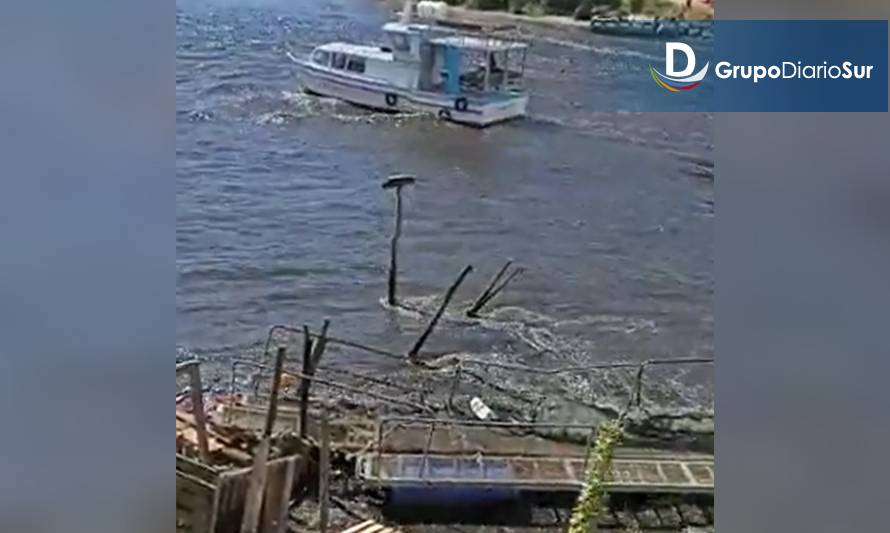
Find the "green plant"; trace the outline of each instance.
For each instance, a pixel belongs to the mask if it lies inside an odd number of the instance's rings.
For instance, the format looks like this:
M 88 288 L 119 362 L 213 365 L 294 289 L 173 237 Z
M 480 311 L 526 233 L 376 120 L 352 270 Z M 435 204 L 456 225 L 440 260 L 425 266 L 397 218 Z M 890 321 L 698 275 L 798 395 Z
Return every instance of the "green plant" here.
M 589 533 L 592 526 L 596 525 L 602 510 L 605 491 L 605 485 L 611 478 L 614 449 L 621 440 L 623 428 L 620 422 L 611 420 L 601 424 L 597 431 L 596 443 L 588 460 L 588 464 L 585 476 L 585 483 L 571 516 L 568 533 Z

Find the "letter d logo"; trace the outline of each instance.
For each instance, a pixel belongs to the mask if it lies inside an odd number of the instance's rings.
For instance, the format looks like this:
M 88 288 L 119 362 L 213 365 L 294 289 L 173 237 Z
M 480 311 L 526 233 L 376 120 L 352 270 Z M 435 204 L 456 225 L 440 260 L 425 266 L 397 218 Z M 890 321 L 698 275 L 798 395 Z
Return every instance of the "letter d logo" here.
M 672 92 L 691 89 L 699 85 L 706 74 L 709 62 L 698 72 L 693 75 L 696 63 L 695 53 L 689 45 L 681 42 L 667 42 L 665 51 L 666 75 L 659 72 L 650 65 L 650 73 L 655 81 L 664 88 Z M 687 63 L 685 68 L 681 71 L 675 70 L 675 61 L 676 52 L 682 52 L 686 57 Z
M 679 78 L 685 77 L 693 73 L 696 61 L 695 54 L 692 48 L 687 44 L 679 42 L 667 42 L 665 60 L 666 64 L 665 71 L 667 76 Z M 674 68 L 674 60 L 676 52 L 681 52 L 686 55 L 687 61 L 687 65 L 685 69 L 677 72 Z

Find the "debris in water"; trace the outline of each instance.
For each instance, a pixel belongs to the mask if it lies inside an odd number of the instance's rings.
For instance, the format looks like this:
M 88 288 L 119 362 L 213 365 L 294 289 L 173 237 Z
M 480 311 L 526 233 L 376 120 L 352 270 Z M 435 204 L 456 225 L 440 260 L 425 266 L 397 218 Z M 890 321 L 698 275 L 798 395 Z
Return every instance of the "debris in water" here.
M 470 402 L 470 405 L 473 412 L 480 420 L 487 420 L 494 417 L 493 412 L 481 399 L 477 397 L 473 397 Z

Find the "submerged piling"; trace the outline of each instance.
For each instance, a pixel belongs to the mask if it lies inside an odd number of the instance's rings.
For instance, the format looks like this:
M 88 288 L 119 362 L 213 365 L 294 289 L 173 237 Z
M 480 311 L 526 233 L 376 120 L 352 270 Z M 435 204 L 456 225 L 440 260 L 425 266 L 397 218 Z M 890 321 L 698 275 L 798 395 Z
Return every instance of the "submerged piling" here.
M 401 190 L 403 186 L 416 183 L 415 177 L 403 174 L 390 176 L 382 186 L 385 189 L 394 189 L 396 202 L 395 207 L 395 214 L 394 231 L 391 240 L 391 249 L 388 282 L 387 303 L 392 306 L 396 305 L 397 265 L 397 259 L 398 241 L 401 234 L 402 214 L 402 203 Z

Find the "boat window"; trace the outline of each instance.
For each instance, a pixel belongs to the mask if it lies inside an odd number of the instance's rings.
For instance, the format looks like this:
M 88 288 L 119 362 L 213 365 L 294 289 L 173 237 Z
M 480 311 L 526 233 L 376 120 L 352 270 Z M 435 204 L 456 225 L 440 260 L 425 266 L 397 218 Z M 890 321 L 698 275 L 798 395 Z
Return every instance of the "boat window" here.
M 350 57 L 347 67 L 347 70 L 358 73 L 365 73 L 365 62 L 364 58 L 354 57 Z
M 394 49 L 398 51 L 410 51 L 410 44 L 408 39 L 406 35 L 394 33 L 391 36 L 391 41 Z
M 312 59 L 314 63 L 324 66 L 328 66 L 330 62 L 330 53 L 326 51 L 319 50 L 314 53 Z
M 333 56 L 333 62 L 332 66 L 337 69 L 344 69 L 346 65 L 347 58 L 346 54 L 336 53 Z

